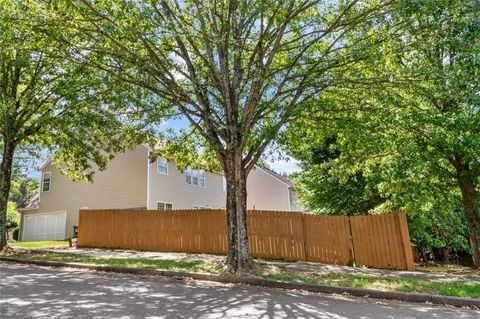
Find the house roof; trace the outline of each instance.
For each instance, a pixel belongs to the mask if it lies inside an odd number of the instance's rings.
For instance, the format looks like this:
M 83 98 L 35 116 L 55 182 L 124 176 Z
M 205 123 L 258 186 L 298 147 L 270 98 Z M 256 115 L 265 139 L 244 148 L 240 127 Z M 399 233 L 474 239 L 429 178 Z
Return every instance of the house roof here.
M 39 209 L 40 203 L 40 193 L 41 192 L 37 191 L 36 192 L 26 199 L 21 205 L 18 209 L 20 211 L 26 211 L 30 210 Z
M 285 184 L 290 187 L 294 187 L 296 185 L 291 181 L 287 178 L 287 177 L 277 173 L 274 171 L 270 169 L 257 165 L 255 166 L 257 167 L 276 178 Z

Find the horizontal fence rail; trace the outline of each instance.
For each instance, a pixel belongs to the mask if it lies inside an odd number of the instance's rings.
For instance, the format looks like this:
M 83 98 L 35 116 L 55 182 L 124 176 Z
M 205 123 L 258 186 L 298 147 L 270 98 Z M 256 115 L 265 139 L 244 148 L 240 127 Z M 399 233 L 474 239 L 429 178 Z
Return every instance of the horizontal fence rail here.
M 405 213 L 364 216 L 321 216 L 292 212 L 262 211 L 249 211 L 247 216 L 249 243 L 252 256 L 259 258 L 299 261 L 317 262 L 342 265 L 349 264 L 363 265 L 380 268 L 413 270 L 414 266 Z M 226 214 L 224 210 L 175 210 L 169 211 L 114 209 L 80 210 L 78 241 L 80 247 L 127 249 L 169 252 L 227 254 L 227 241 Z

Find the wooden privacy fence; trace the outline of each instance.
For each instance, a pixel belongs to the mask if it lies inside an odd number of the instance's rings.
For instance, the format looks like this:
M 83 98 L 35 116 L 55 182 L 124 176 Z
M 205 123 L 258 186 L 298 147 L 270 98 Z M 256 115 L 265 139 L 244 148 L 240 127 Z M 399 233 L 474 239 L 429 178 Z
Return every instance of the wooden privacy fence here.
M 350 217 L 344 216 L 317 216 L 297 212 L 249 211 L 247 220 L 250 249 L 254 257 L 295 261 L 308 261 L 344 265 L 354 261 L 358 265 L 382 268 L 414 270 L 414 265 L 405 213 Z M 80 247 L 112 248 L 172 252 L 223 254 L 227 253 L 227 235 L 225 210 L 175 210 L 169 211 L 104 209 L 102 210 L 80 210 L 78 242 Z

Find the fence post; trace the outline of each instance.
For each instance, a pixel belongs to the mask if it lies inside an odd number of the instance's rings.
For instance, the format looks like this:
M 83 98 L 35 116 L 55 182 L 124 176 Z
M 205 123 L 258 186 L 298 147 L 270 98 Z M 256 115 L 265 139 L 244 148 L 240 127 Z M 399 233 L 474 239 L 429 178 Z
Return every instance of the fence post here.
M 301 217 L 303 238 L 303 247 L 305 259 L 305 261 L 309 261 L 308 255 L 307 242 L 307 234 L 305 222 L 305 214 L 301 213 Z
M 347 222 L 347 232 L 348 230 L 347 237 L 349 256 L 349 260 L 348 262 L 352 264 L 348 266 L 355 266 L 355 253 L 353 237 L 351 223 L 351 216 L 346 216 Z
M 83 240 L 83 233 L 81 237 L 80 235 L 80 226 L 77 232 L 77 246 L 80 247 L 83 243 L 82 238 Z M 81 208 L 79 211 L 79 220 L 78 225 L 82 224 L 82 220 L 83 214 L 82 215 L 83 210 Z
M 407 222 L 405 213 L 397 213 L 399 214 L 395 214 L 396 219 L 397 219 L 400 230 L 400 234 L 404 253 L 405 259 L 405 265 L 407 270 L 411 271 L 415 270 L 415 268 L 413 260 L 413 256 L 410 239 L 409 235 Z

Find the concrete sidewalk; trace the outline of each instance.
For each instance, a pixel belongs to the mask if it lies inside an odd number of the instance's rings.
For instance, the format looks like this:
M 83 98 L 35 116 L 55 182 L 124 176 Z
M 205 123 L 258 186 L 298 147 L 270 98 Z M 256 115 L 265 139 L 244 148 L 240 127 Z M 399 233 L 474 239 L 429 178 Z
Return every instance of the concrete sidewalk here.
M 433 273 L 414 271 L 404 271 L 342 266 L 308 262 L 289 262 L 277 261 L 257 260 L 260 262 L 266 264 L 283 267 L 294 270 L 309 272 L 330 272 L 357 275 L 367 275 L 385 278 L 397 278 L 423 280 L 427 281 L 448 282 L 480 281 L 480 274 L 469 274 Z M 76 249 L 70 248 L 52 248 L 50 249 L 41 249 L 39 250 L 61 253 L 69 253 L 95 257 L 98 258 L 143 258 L 155 260 L 195 261 L 199 260 L 215 262 L 223 262 L 226 256 L 201 254 L 172 253 L 160 252 L 133 251 L 100 249 L 92 249 L 80 248 Z

